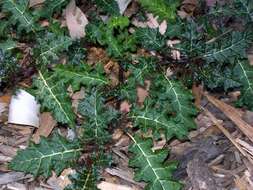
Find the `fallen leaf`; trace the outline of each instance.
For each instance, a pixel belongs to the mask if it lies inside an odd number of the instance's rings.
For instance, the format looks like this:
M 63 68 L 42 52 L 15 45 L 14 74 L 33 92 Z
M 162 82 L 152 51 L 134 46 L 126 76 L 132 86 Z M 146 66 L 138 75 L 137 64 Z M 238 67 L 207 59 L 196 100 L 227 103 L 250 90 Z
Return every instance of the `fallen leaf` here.
M 158 20 L 158 16 L 154 17 L 155 16 L 151 13 L 148 13 L 147 16 L 148 19 L 147 24 L 149 28 L 158 28 L 159 26 Z
M 66 8 L 66 19 L 67 27 L 68 27 L 71 38 L 76 39 L 77 39 L 81 38 L 85 36 L 85 27 L 88 23 L 88 20 L 83 12 L 76 6 L 75 1 L 76 0 L 71 0 L 67 7 Z
M 118 6 L 120 10 L 120 14 L 123 14 L 128 6 L 132 0 L 117 0 Z
M 203 93 L 203 86 L 201 85 L 194 84 L 192 87 L 192 92 L 194 96 L 195 100 L 195 102 L 194 102 L 196 107 L 200 108 L 201 104 L 201 101 Z
M 218 0 L 206 0 L 206 5 L 209 7 L 213 7 L 217 1 Z
M 159 30 L 160 34 L 164 35 L 167 29 L 167 22 L 165 19 L 159 26 Z
M 133 188 L 126 186 L 115 184 L 107 182 L 104 181 L 97 185 L 98 188 L 102 190 L 133 190 Z
M 120 104 L 120 111 L 124 113 L 129 113 L 130 111 L 131 105 L 128 103 L 130 102 L 124 101 Z
M 45 0 L 29 0 L 29 7 L 32 7 L 43 4 Z
M 143 104 L 145 100 L 149 93 L 148 94 L 148 90 L 141 87 L 137 87 L 137 91 L 138 103 Z
M 71 184 L 71 182 L 69 178 L 68 179 L 69 175 L 70 175 L 74 173 L 75 171 L 70 168 L 66 168 L 68 169 L 64 169 L 60 176 L 58 178 L 54 172 L 53 171 L 53 175 L 47 180 L 47 183 L 55 189 L 64 189 L 67 185 Z
M 106 53 L 106 51 L 104 49 L 95 47 L 92 47 L 88 49 L 87 64 L 92 65 L 93 65 L 99 62 L 103 64 L 105 64 L 110 60 Z
M 57 123 L 52 116 L 50 112 L 44 112 L 46 113 L 42 113 L 40 117 L 40 125 L 36 132 L 33 136 L 33 140 L 35 143 L 39 143 L 40 139 L 40 136 L 48 137 L 56 125 Z

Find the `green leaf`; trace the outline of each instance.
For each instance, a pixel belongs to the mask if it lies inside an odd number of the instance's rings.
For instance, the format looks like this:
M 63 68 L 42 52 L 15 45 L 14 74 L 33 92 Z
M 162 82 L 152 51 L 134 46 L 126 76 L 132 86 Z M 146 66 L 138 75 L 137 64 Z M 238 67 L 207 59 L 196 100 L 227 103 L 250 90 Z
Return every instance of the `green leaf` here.
M 67 93 L 67 89 L 63 82 L 57 78 L 51 75 L 53 73 L 43 72 L 39 70 L 38 72 L 38 76 L 33 82 L 33 86 L 36 98 L 40 101 L 42 108 L 45 108 L 52 112 L 54 117 L 58 122 L 70 125 L 70 127 L 74 127 L 75 123 L 74 120 L 75 120 L 75 116 L 73 111 L 72 108 L 70 99 Z
M 95 24 L 92 23 L 88 25 L 86 29 L 88 38 L 91 42 L 96 43 L 97 41 L 100 45 L 108 47 L 107 48 L 107 53 L 111 56 L 115 57 L 116 58 L 121 58 L 128 54 L 127 53 L 127 52 L 136 50 L 135 40 L 134 36 L 129 34 L 127 27 L 129 24 L 129 20 L 127 17 L 119 16 L 117 17 L 113 17 L 108 20 L 106 24 L 99 22 Z
M 168 79 L 166 76 L 158 76 L 156 80 L 155 81 L 155 92 L 159 92 L 160 93 L 156 93 L 156 97 L 163 103 L 161 104 L 167 104 L 170 108 L 171 113 L 175 116 L 174 121 L 182 125 L 185 125 L 187 129 L 188 128 L 192 129 L 196 127 L 193 117 L 197 114 L 197 111 L 193 103 L 193 99 L 194 99 L 191 92 L 178 81 Z
M 11 12 L 12 15 L 10 16 L 9 21 L 14 24 L 18 23 L 18 29 L 22 30 L 24 29 L 28 32 L 32 31 L 35 32 L 39 27 L 35 25 L 35 21 L 32 15 L 29 10 L 29 0 L 2 0 L 1 4 L 3 4 L 3 10 L 10 12 Z
M 236 79 L 241 83 L 242 87 L 241 92 L 240 101 L 245 105 L 251 110 L 253 110 L 253 67 L 250 65 L 249 65 L 248 61 L 244 60 L 237 60 L 236 65 L 234 69 L 234 74 Z
M 0 86 L 1 88 L 4 84 L 8 84 L 13 83 L 13 79 L 17 73 L 20 67 L 19 66 L 15 57 L 7 51 L 8 52 L 4 51 L 0 48 Z
M 146 28 L 137 28 L 135 33 L 137 41 L 143 48 L 150 50 L 161 50 L 165 45 L 165 40 L 163 36 L 159 33 L 158 29 Z
M 177 8 L 180 4 L 181 3 L 177 0 L 141 0 L 139 1 L 141 5 L 142 6 L 148 11 L 155 14 L 155 16 L 159 16 L 160 19 L 170 20 L 174 20 L 176 18 L 176 14 Z
M 102 86 L 108 84 L 108 82 L 105 76 L 104 75 L 103 70 L 98 67 L 95 69 L 86 64 L 83 64 L 79 66 L 67 65 L 58 65 L 58 66 L 54 68 L 54 75 L 58 77 L 64 84 L 65 82 L 66 86 L 71 85 L 73 90 L 76 91 L 80 89 L 81 85 L 84 85 L 88 87 L 97 86 Z
M 43 7 L 40 13 L 41 14 L 40 16 L 51 19 L 53 13 L 57 11 L 61 11 L 64 7 L 65 6 L 66 6 L 69 1 L 70 0 L 45 0 Z
M 74 174 L 70 176 L 69 177 L 72 183 L 72 184 L 67 186 L 64 190 L 97 190 L 97 183 L 100 177 L 99 174 L 100 171 L 98 171 L 104 167 L 109 165 L 110 160 L 107 155 L 104 154 L 102 150 L 97 151 L 99 152 L 93 152 L 89 158 L 91 161 L 89 162 L 92 162 L 91 166 L 86 166 L 79 171 L 78 171 Z
M 120 12 L 118 4 L 115 0 L 94 0 L 94 1 L 99 8 L 103 11 L 111 15 L 116 15 L 114 16 L 120 15 Z
M 96 182 L 97 182 L 97 178 L 96 173 L 93 168 L 89 169 L 83 169 L 83 171 L 79 172 L 77 172 L 69 177 L 72 182 L 72 184 L 67 186 L 64 190 L 78 190 L 76 189 L 83 190 L 98 190 Z
M 16 42 L 11 39 L 7 39 L 7 40 L 1 43 L 0 44 L 0 49 L 5 52 L 5 51 L 9 51 L 17 47 L 17 42 Z
M 151 86 L 150 94 L 151 98 L 146 100 L 145 106 L 142 108 L 134 108 L 130 114 L 130 118 L 134 120 L 136 126 L 141 127 L 144 131 L 148 131 L 148 129 L 152 129 L 154 135 L 159 137 L 161 133 L 165 134 L 167 140 L 169 140 L 175 136 L 180 139 L 182 139 L 186 137 L 188 133 L 189 129 L 195 129 L 196 125 L 193 118 L 197 113 L 197 111 L 193 104 L 193 99 L 192 95 L 180 82 L 167 79 L 167 78 L 161 75 L 157 77 Z
M 252 22 L 253 22 L 253 1 L 249 0 L 234 0 L 235 5 L 237 9 L 237 14 L 241 15 L 243 19 L 248 18 L 249 21 Z
M 118 117 L 118 113 L 111 107 L 108 107 L 104 105 L 104 100 L 101 93 L 97 89 L 93 89 L 87 97 L 81 102 L 80 103 L 78 109 L 81 115 L 85 116 L 86 121 L 83 126 L 82 126 L 84 130 L 83 137 L 82 139 L 86 142 L 90 142 L 95 143 L 99 145 L 101 145 L 108 141 L 110 139 L 110 135 L 108 131 L 108 126 L 111 122 L 111 121 L 116 119 Z
M 48 178 L 52 174 L 52 170 L 54 170 L 58 176 L 65 168 L 71 167 L 76 161 L 80 155 L 82 149 L 77 141 L 72 142 L 68 141 L 63 137 L 59 135 L 54 135 L 51 139 L 47 139 L 41 136 L 41 140 L 39 144 L 35 144 L 31 143 L 25 150 L 19 150 L 16 155 L 11 162 L 9 166 L 12 170 L 19 171 L 32 174 L 35 176 L 42 175 Z
M 127 27 L 128 27 L 130 22 L 128 18 L 129 17 L 119 16 L 118 17 L 114 17 L 110 18 L 107 24 L 110 29 L 116 29 L 118 28 L 122 30 Z
M 233 67 L 227 65 L 215 64 L 204 64 L 202 68 L 198 68 L 195 70 L 194 71 L 194 77 L 196 81 L 203 82 L 206 87 L 213 90 L 222 89 L 223 89 L 226 91 L 227 91 L 240 86 L 240 83 L 233 78 Z
M 234 62 L 236 58 L 245 58 L 246 56 L 246 50 L 252 43 L 253 37 L 253 33 L 251 32 L 233 32 L 226 38 L 219 38 L 219 40 L 209 44 L 207 44 L 206 48 L 206 52 L 202 55 L 200 56 L 204 59 L 209 62 L 222 62 L 220 63 L 227 62 Z
M 36 61 L 39 66 L 46 66 L 55 62 L 58 60 L 59 60 L 59 56 L 65 51 L 68 50 L 69 47 L 72 43 L 72 39 L 66 36 L 59 36 L 52 33 L 47 33 L 45 36 L 37 38 L 37 44 L 33 50 L 34 56 L 36 57 Z
M 145 86 L 145 80 L 154 77 L 152 76 L 155 71 L 155 59 L 151 57 L 149 58 L 141 57 L 132 61 L 137 62 L 139 63 L 133 64 L 135 65 L 129 63 L 127 68 L 130 73 L 130 74 L 125 82 L 125 83 L 120 86 L 120 98 L 122 99 L 126 99 L 133 103 L 137 100 L 136 87 L 139 86 Z
M 155 151 L 152 150 L 153 144 L 151 139 L 142 139 L 136 135 L 135 137 L 131 137 L 133 143 L 128 150 L 135 155 L 129 160 L 129 166 L 136 168 L 135 179 L 137 181 L 143 181 L 148 183 L 145 189 L 148 190 L 177 190 L 181 189 L 182 185 L 172 179 L 172 175 L 173 171 L 177 168 L 175 163 L 165 164 L 164 162 L 168 155 L 168 151 L 164 149 L 163 150 Z

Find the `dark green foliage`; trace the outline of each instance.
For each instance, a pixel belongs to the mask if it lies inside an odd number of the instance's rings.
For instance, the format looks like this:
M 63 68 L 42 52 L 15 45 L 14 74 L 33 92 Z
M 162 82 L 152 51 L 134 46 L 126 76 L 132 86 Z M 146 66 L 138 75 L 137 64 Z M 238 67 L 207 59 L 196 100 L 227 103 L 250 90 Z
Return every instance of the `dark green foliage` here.
M 104 100 L 101 93 L 98 90 L 94 89 L 91 93 L 87 95 L 83 101 L 79 103 L 79 113 L 84 116 L 85 116 L 86 121 L 84 125 L 82 126 L 84 131 L 82 139 L 86 142 L 90 142 L 95 143 L 98 145 L 102 145 L 110 139 L 110 135 L 108 131 L 108 126 L 111 122 L 111 121 L 116 119 L 118 117 L 118 113 L 111 107 L 104 105 Z
M 51 33 L 47 33 L 45 36 L 37 38 L 37 44 L 35 48 L 33 49 L 33 53 L 36 59 L 36 63 L 40 66 L 46 66 L 50 64 L 56 63 L 59 59 L 59 57 L 64 51 L 68 50 L 69 47 L 72 43 L 72 41 L 70 37 L 66 36 L 59 36 L 55 34 Z
M 126 99 L 130 101 L 132 103 L 136 102 L 137 96 L 136 91 L 136 87 L 139 86 L 145 87 L 145 80 L 146 80 L 153 77 L 152 75 L 155 71 L 155 59 L 151 57 L 149 58 L 140 57 L 135 61 L 139 62 L 134 65 L 132 64 L 128 64 L 128 68 L 127 69 L 130 73 L 130 75 L 125 82 L 120 88 L 120 98 L 122 99 Z
M 176 17 L 176 12 L 177 8 L 180 4 L 181 3 L 177 0 L 141 0 L 139 1 L 141 5 L 142 6 L 148 11 L 152 12 L 154 15 L 159 16 L 160 19 L 171 20 L 173 21 Z
M 191 20 L 190 20 L 185 23 L 183 23 L 182 22 L 181 27 L 183 27 L 181 35 L 177 36 L 177 37 L 183 42 L 175 46 L 178 49 L 189 57 L 195 57 L 199 55 L 205 49 L 205 45 L 203 41 L 204 39 L 204 33 L 203 29 L 201 30 L 197 23 L 195 21 Z
M 195 74 L 195 78 L 193 78 L 197 81 L 203 81 L 206 87 L 213 90 L 218 89 L 223 89 L 226 91 L 233 89 L 240 86 L 240 83 L 234 79 L 233 74 L 233 67 L 224 66 L 219 64 L 215 64 L 215 62 L 212 66 L 212 64 L 205 65 L 201 68 L 196 70 L 194 76 Z
M 33 174 L 35 176 L 42 175 L 48 178 L 52 174 L 52 170 L 54 170 L 58 176 L 62 170 L 73 165 L 79 157 L 82 149 L 77 141 L 73 141 L 71 142 L 67 140 L 59 135 L 54 135 L 51 139 L 47 139 L 42 137 L 39 144 L 35 144 L 31 143 L 25 150 L 18 151 L 17 155 L 14 158 L 11 162 L 9 166 L 12 170 L 20 171 Z
M 0 50 L 4 52 L 7 52 L 15 48 L 16 48 L 17 44 L 16 42 L 10 39 L 8 39 L 2 43 L 0 43 Z
M 116 16 L 120 15 L 120 11 L 118 5 L 118 3 L 114 0 L 93 0 L 100 9 L 106 13 L 110 15 L 112 15 Z
M 235 7 L 236 11 L 234 11 L 242 17 L 242 19 L 248 18 L 246 19 L 250 22 L 253 22 L 253 1 L 249 0 L 233 0 L 235 4 Z
M 181 184 L 177 182 L 172 179 L 172 173 L 176 168 L 176 164 L 172 163 L 168 164 L 164 163 L 168 155 L 168 151 L 164 149 L 163 150 L 155 151 L 152 150 L 153 144 L 151 139 L 143 139 L 137 136 L 131 138 L 133 143 L 128 150 L 135 155 L 130 159 L 129 164 L 130 166 L 136 168 L 135 179 L 137 181 L 142 181 L 147 182 L 146 190 L 177 190 L 181 189 Z
M 9 21 L 10 23 L 15 24 L 17 23 L 18 27 L 18 30 L 25 30 L 28 32 L 32 31 L 35 32 L 39 28 L 37 24 L 35 24 L 35 22 L 34 18 L 29 9 L 29 0 L 3 0 L 0 3 L 4 6 L 2 7 L 5 12 L 10 12 L 11 16 L 10 15 Z
M 144 28 L 138 28 L 136 31 L 135 36 L 136 34 L 136 38 L 139 44 L 141 44 L 142 47 L 149 50 L 161 50 L 165 45 L 165 40 L 163 36 L 159 33 L 158 29 Z
M 236 65 L 234 69 L 234 74 L 236 79 L 240 82 L 242 86 L 240 100 L 244 105 L 248 106 L 249 109 L 253 110 L 253 67 L 249 65 L 248 61 L 244 60 L 237 60 Z
M 117 58 L 123 58 L 126 53 L 127 52 L 136 50 L 135 39 L 133 35 L 130 35 L 126 27 L 129 25 L 129 21 L 127 17 L 123 17 L 121 16 L 119 17 L 112 17 L 112 18 L 108 20 L 106 24 L 99 22 L 95 24 L 89 24 L 86 29 L 87 35 L 90 41 L 94 43 L 98 43 L 103 46 L 106 46 L 107 50 L 107 53 L 111 56 Z
M 83 171 L 77 172 L 69 177 L 72 183 L 72 184 L 67 186 L 64 190 L 98 190 L 96 182 L 97 182 L 97 174 L 95 170 L 96 169 L 90 168 L 92 169 L 83 169 Z
M 39 71 L 38 76 L 33 82 L 33 86 L 34 94 L 41 104 L 42 108 L 47 109 L 52 112 L 55 119 L 59 122 L 64 124 L 68 124 L 71 128 L 75 126 L 75 121 L 74 123 L 75 117 L 74 112 L 73 112 L 70 99 L 67 93 L 66 87 L 63 81 L 56 77 L 51 74 L 53 73 Z
M 2 51 L 1 47 L 0 50 L 0 86 L 1 88 L 3 84 L 5 84 L 9 83 L 9 81 L 15 74 L 18 71 L 19 67 L 17 63 L 17 61 L 10 53 Z
M 97 182 L 99 179 L 99 173 L 102 167 L 108 166 L 110 161 L 110 160 L 103 152 L 99 152 L 97 153 L 93 153 L 91 156 L 92 165 L 91 166 L 87 166 L 82 169 L 69 177 L 72 182 L 72 184 L 67 186 L 64 190 L 75 190 L 79 189 L 86 190 L 97 190 Z
M 207 44 L 206 47 L 205 54 L 201 55 L 203 59 L 204 59 L 208 62 L 229 62 L 233 63 L 236 58 L 245 58 L 246 56 L 246 51 L 249 46 L 252 42 L 253 38 L 253 33 L 249 31 L 250 32 L 234 32 L 229 34 L 227 38 L 223 37 L 219 39 L 218 40 Z
M 58 11 L 58 12 L 62 10 L 64 6 L 66 6 L 69 1 L 70 0 L 45 0 L 44 5 L 43 3 L 43 7 L 40 13 L 40 17 L 43 17 L 51 19 L 53 13 Z
M 192 93 L 179 81 L 177 81 L 169 79 L 165 76 L 158 76 L 155 81 L 155 88 L 153 93 L 162 103 L 164 105 L 168 106 L 171 113 L 171 114 L 175 116 L 173 120 L 178 123 L 186 126 L 190 129 L 195 128 L 195 123 L 193 118 L 197 113 L 197 111 L 193 103 L 193 98 L 194 100 Z
M 96 86 L 102 86 L 108 84 L 108 82 L 104 75 L 102 68 L 98 66 L 97 68 L 93 68 L 87 64 L 83 64 L 78 66 L 68 65 L 58 65 L 58 66 L 54 68 L 54 75 L 60 80 L 64 83 L 67 85 L 65 86 L 71 85 L 74 92 L 75 91 L 80 90 L 80 87 L 83 86 L 89 87 Z

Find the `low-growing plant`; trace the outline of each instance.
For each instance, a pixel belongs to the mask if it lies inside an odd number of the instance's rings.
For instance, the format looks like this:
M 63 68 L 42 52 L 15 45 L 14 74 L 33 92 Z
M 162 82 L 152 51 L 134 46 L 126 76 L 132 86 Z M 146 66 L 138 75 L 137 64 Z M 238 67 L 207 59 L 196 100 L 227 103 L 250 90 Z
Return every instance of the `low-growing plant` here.
M 40 9 L 29 8 L 29 0 L 2 0 L 0 4 L 1 10 L 6 16 L 0 26 L 1 44 L 9 40 L 25 42 L 32 47 L 32 63 L 38 69 L 30 90 L 40 103 L 43 110 L 51 111 L 57 122 L 71 128 L 77 134 L 74 140 L 68 140 L 58 134 L 54 135 L 50 138 L 42 138 L 39 144 L 30 143 L 26 150 L 20 150 L 10 164 L 11 169 L 33 174 L 35 176 L 42 175 L 48 178 L 54 170 L 58 175 L 67 167 L 75 168 L 77 172 L 71 177 L 72 183 L 65 189 L 97 189 L 96 184 L 100 178 L 101 169 L 111 164 L 110 156 L 112 141 L 111 136 L 113 131 L 120 126 L 120 121 L 124 118 L 133 124 L 133 129 L 124 128 L 124 132 L 128 135 L 132 142 L 128 153 L 132 155 L 128 166 L 135 168 L 135 180 L 147 182 L 146 190 L 180 190 L 183 184 L 173 179 L 173 172 L 176 168 L 176 162 L 167 163 L 168 151 L 166 147 L 158 151 L 152 151 L 153 141 L 165 136 L 167 142 L 174 138 L 187 139 L 188 131 L 197 127 L 194 121 L 198 111 L 193 102 L 194 98 L 188 87 L 195 83 L 202 83 L 206 89 L 213 90 L 218 89 L 226 92 L 235 89 L 241 89 L 240 100 L 236 103 L 253 111 L 253 67 L 249 65 L 246 52 L 253 40 L 253 0 L 233 0 L 226 4 L 217 3 L 210 7 L 205 6 L 205 1 L 198 1 L 196 14 L 188 15 L 185 20 L 176 13 L 182 3 L 178 0 L 138 0 L 141 10 L 159 16 L 158 21 L 166 20 L 168 26 L 164 36 L 159 32 L 158 28 L 139 28 L 131 24 L 131 18 L 120 15 L 120 10 L 116 1 L 112 0 L 93 0 L 92 4 L 96 6 L 98 12 L 111 16 L 105 21 L 93 16 L 86 28 L 86 35 L 82 42 L 105 48 L 108 56 L 119 64 L 121 75 L 118 86 L 112 85 L 101 64 L 89 65 L 85 63 L 85 51 L 80 42 L 72 39 L 55 23 L 53 13 L 60 13 L 67 4 L 67 0 L 52 1 L 46 0 Z M 12 72 L 16 57 L 14 47 L 0 51 L 0 61 L 1 83 L 9 77 Z M 82 125 L 77 128 L 77 115 L 72 107 L 70 98 L 67 90 L 70 86 L 73 92 L 79 91 L 83 86 L 85 90 L 85 97 L 79 104 L 77 111 L 82 118 Z M 112 98 L 118 102 L 127 101 L 131 106 L 130 112 L 125 114 L 120 113 L 114 105 L 107 102 Z M 147 88 L 147 81 L 151 82 L 148 88 L 149 94 L 143 105 L 139 105 L 136 87 Z M 84 165 L 77 160 L 85 152 L 91 153 Z M 48 27 L 42 27 L 38 22 L 44 19 L 50 20 Z M 179 60 L 175 60 L 171 55 L 173 51 L 178 51 L 181 55 Z M 166 42 L 175 40 L 181 42 L 169 47 Z M 66 57 L 67 62 L 64 66 L 60 62 L 62 54 Z M 145 53 L 136 53 L 140 48 L 145 49 Z M 172 74 L 165 73 L 169 66 Z M 11 35 L 13 31 L 17 32 L 15 38 Z M 1 31 L 5 31 L 6 35 L 2 37 Z M 147 138 L 147 132 L 150 136 L 152 130 L 152 136 Z M 130 27 L 135 32 L 130 32 Z M 235 27 L 235 23 L 240 26 Z

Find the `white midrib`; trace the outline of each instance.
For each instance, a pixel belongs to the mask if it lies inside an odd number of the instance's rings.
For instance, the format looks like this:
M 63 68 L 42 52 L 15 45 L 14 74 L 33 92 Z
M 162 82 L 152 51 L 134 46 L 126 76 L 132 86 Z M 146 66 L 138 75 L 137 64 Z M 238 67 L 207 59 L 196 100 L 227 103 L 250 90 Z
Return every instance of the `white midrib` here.
M 42 160 L 49 157 L 51 158 L 58 155 L 62 155 L 63 156 L 65 154 L 74 152 L 78 152 L 82 150 L 82 148 L 77 148 L 79 149 L 74 149 L 66 150 L 62 152 L 56 152 L 55 154 L 55 152 L 51 154 L 45 155 L 40 152 L 38 152 L 42 155 L 44 156 L 42 156 L 37 158 L 33 158 L 29 160 L 21 161 L 20 164 L 25 162 L 29 162 L 37 160 L 40 160 L 39 164 L 40 162 L 41 164 L 41 160 Z M 40 167 L 40 164 L 39 165 Z
M 155 181 L 159 181 L 160 184 L 163 190 L 167 190 L 163 187 L 162 181 L 161 183 L 159 176 L 157 174 L 155 169 L 153 169 L 152 165 L 149 159 L 149 156 L 145 154 L 145 153 L 142 149 L 140 145 L 136 142 L 136 141 L 132 136 L 132 139 L 136 145 L 137 145 L 139 149 L 142 153 L 146 159 L 150 168 L 151 168 L 156 177 L 156 180 L 152 183 L 155 183 Z
M 241 62 L 239 60 L 238 62 L 243 72 L 243 76 L 244 75 L 246 80 L 248 84 L 248 89 L 246 90 L 251 90 L 253 93 L 253 90 L 251 86 L 253 84 L 249 81 L 249 77 L 248 79 L 247 74 Z
M 52 96 L 55 100 L 58 105 L 69 122 L 72 123 L 70 118 L 69 118 L 67 114 L 63 108 L 61 104 L 57 98 L 52 91 L 52 90 L 49 86 L 47 82 L 42 74 L 40 70 L 39 71 L 39 76 L 42 80 L 45 85 Z
M 43 56 L 49 52 L 51 52 L 55 49 L 59 47 L 63 46 L 68 43 L 68 41 L 64 41 L 64 42 L 57 45 L 53 47 L 52 47 L 46 51 L 40 54 L 39 57 Z
M 82 189 L 83 190 L 85 190 L 87 184 L 90 177 L 90 172 L 88 172 L 84 185 Z
M 21 14 L 27 24 L 27 26 L 31 25 L 31 22 L 25 17 L 24 12 L 23 12 L 19 9 L 17 8 L 16 3 L 15 4 L 13 0 L 7 0 L 13 5 L 14 9 L 15 9 Z
M 228 50 L 228 49 L 232 49 L 233 47 L 234 46 L 240 43 L 242 42 L 240 41 L 246 40 L 244 38 L 238 42 L 235 43 L 230 46 L 220 50 L 212 53 L 204 54 L 203 57 L 208 57 L 213 55 L 213 56 L 222 52 L 224 52 Z
M 100 81 L 105 84 L 107 84 L 107 81 L 103 80 L 102 79 L 93 77 L 87 76 L 82 75 L 75 72 L 69 71 L 64 71 L 74 75 L 84 78 L 93 80 Z
M 247 13 L 252 20 L 253 20 L 252 15 L 251 17 L 251 13 L 248 7 L 245 3 L 246 2 L 244 2 L 241 0 L 240 1 L 244 7 L 246 9 Z
M 152 121 L 166 127 L 167 128 L 174 128 L 170 126 L 165 124 L 166 123 L 161 122 L 156 119 L 149 118 L 144 116 L 132 116 L 129 118 L 142 119 Z

